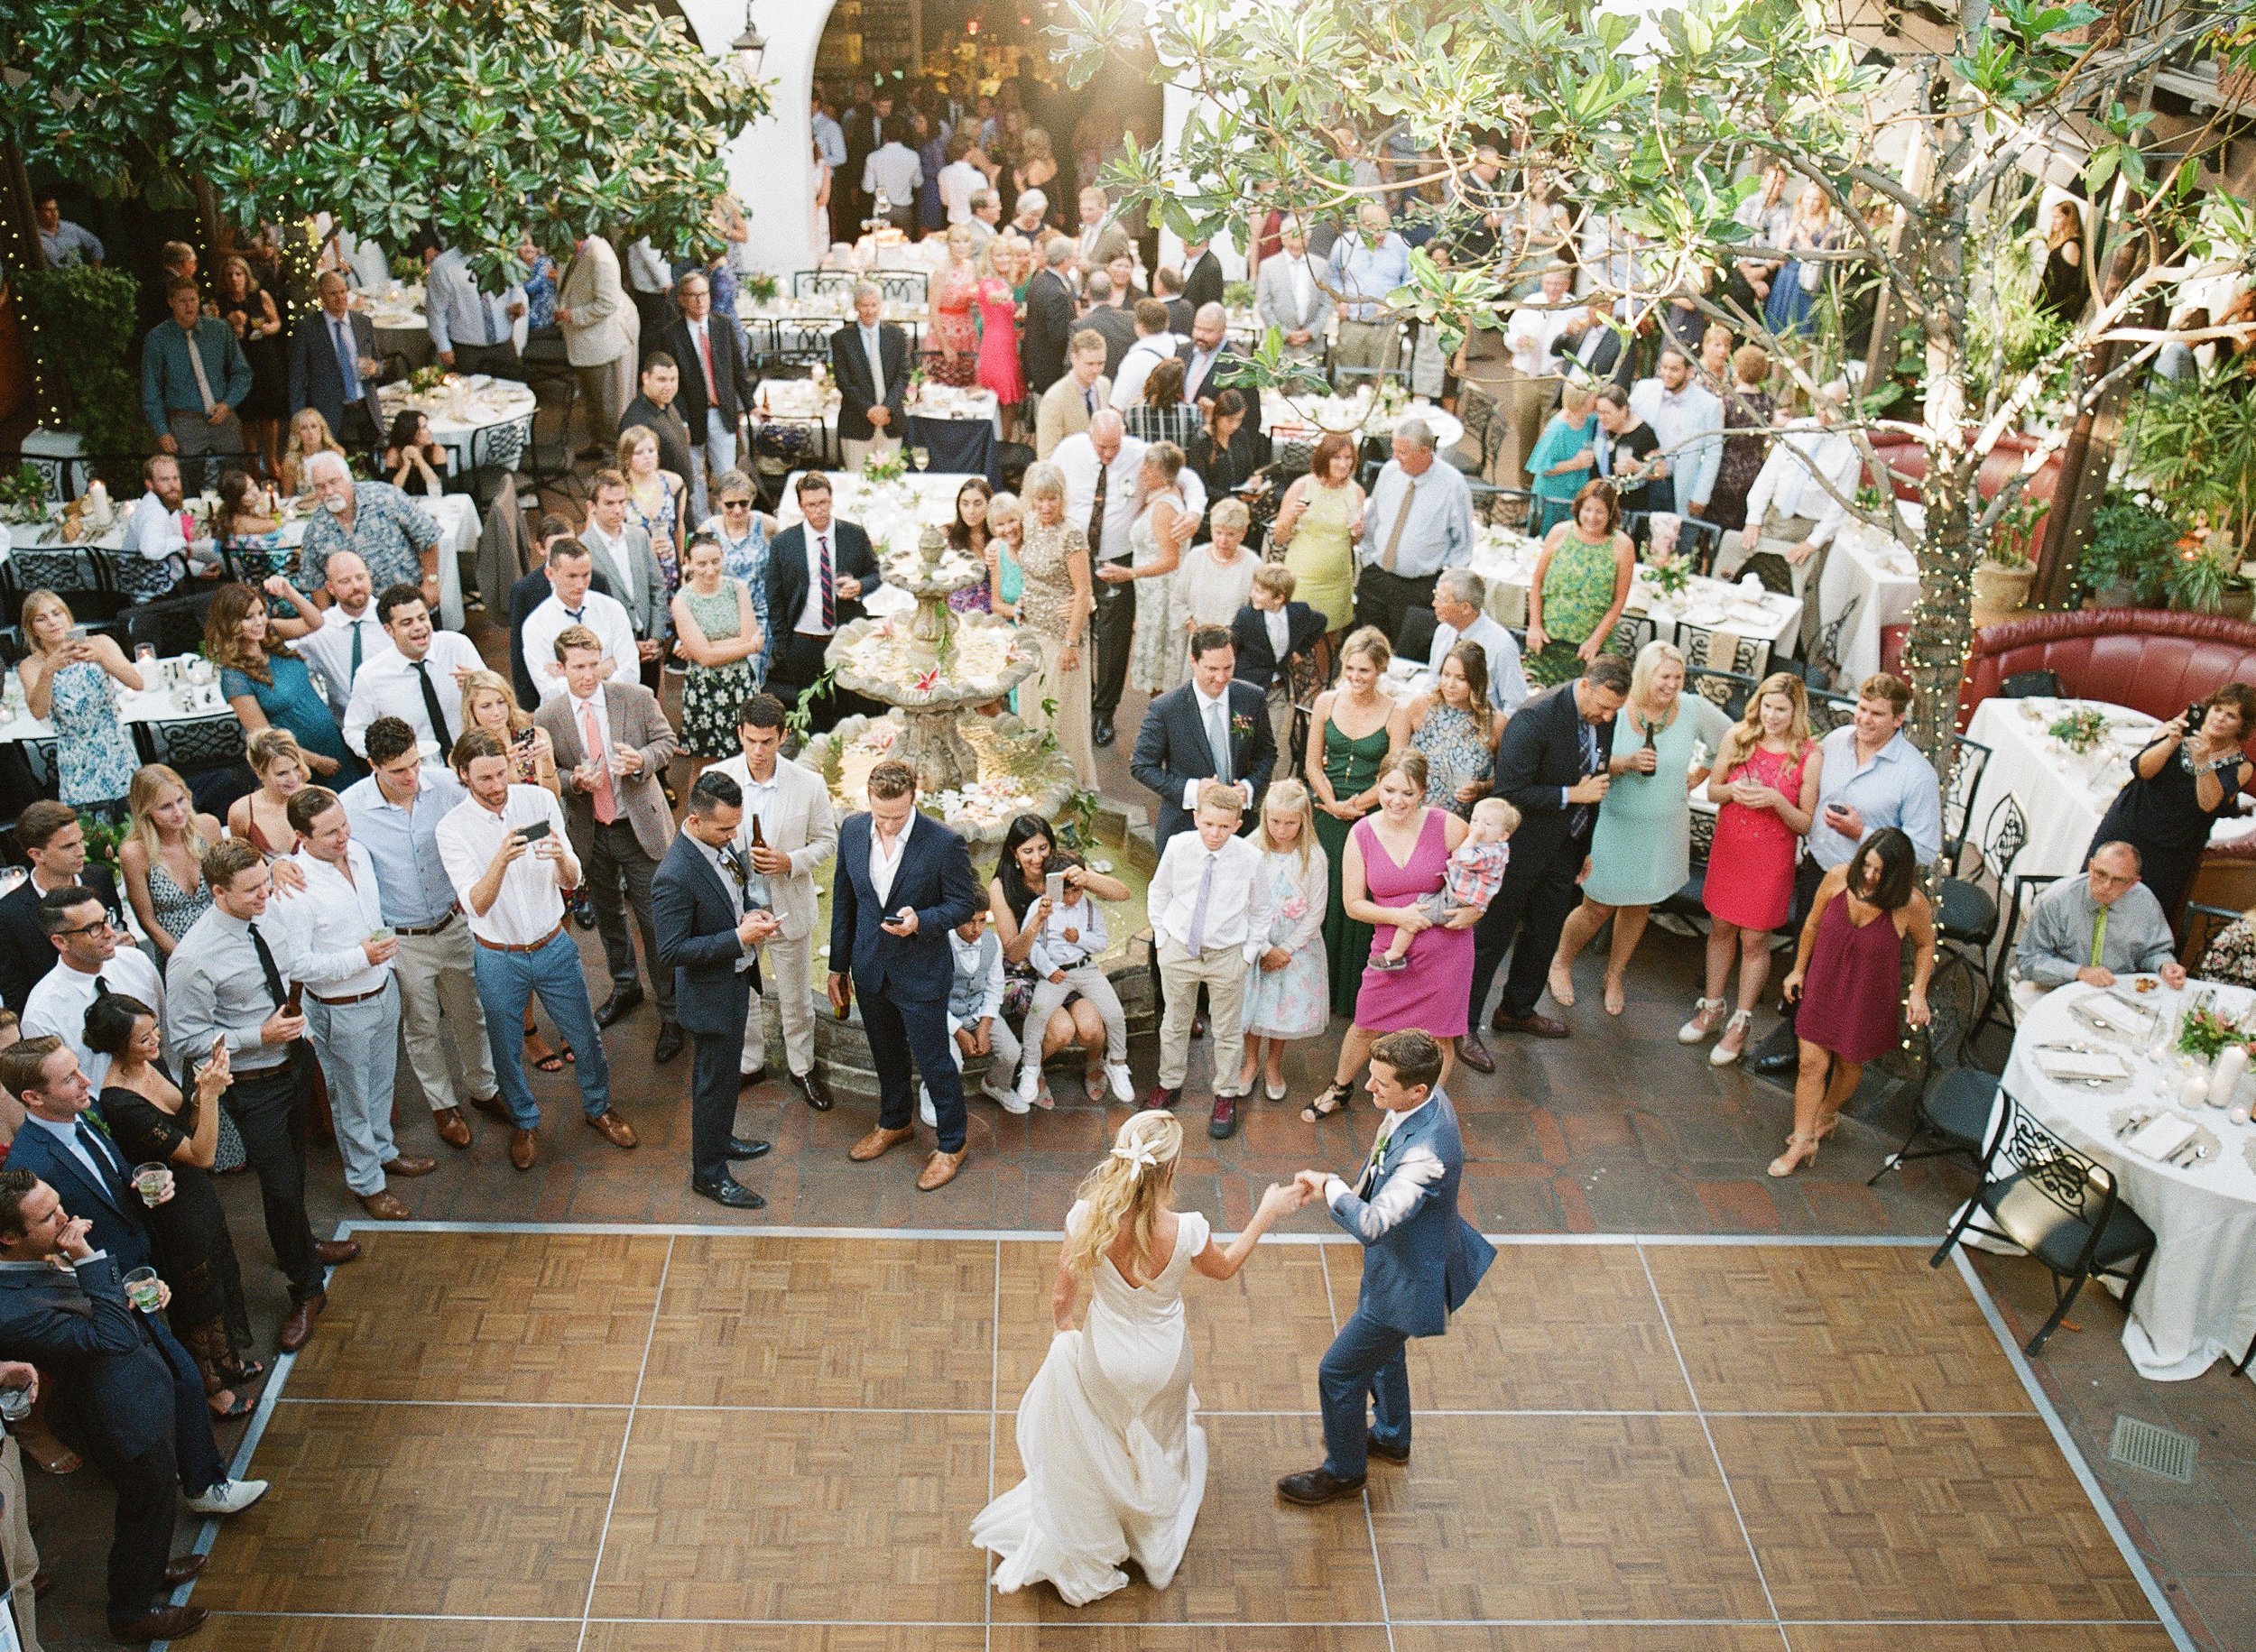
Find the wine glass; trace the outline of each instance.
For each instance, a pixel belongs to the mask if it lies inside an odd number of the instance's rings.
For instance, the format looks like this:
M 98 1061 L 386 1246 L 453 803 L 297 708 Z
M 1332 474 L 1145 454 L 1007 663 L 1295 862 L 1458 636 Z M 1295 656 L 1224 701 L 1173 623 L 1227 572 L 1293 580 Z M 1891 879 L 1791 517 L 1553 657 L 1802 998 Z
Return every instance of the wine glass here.
M 919 472 L 929 471 L 930 464 L 930 448 L 926 446 L 917 446 L 910 449 L 911 457 Z

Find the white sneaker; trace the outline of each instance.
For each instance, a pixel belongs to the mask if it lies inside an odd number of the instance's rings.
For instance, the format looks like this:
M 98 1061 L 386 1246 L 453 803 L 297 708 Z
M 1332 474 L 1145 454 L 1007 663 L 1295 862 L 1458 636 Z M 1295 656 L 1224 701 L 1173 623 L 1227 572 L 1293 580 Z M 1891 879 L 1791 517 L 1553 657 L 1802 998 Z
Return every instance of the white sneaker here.
M 248 1509 L 266 1494 L 270 1483 L 263 1480 L 225 1480 L 213 1486 L 200 1496 L 188 1500 L 190 1507 L 197 1513 L 210 1516 L 231 1516 Z
M 928 1088 L 920 1085 L 919 1118 L 929 1128 L 937 1129 L 938 1124 L 936 1110 Z
M 1006 1112 L 1015 1115 L 1025 1115 L 1030 1110 L 1030 1104 L 1020 1097 L 1016 1091 L 1007 1084 L 999 1086 L 991 1079 L 982 1084 L 982 1093 L 992 1100 Z
M 1131 1073 L 1127 1063 L 1108 1063 L 1105 1069 L 1114 1098 L 1123 1103 L 1133 1102 L 1135 1094 Z
M 1015 1094 L 1020 1105 L 1018 1111 L 1024 1111 L 1031 1105 L 1040 1094 L 1041 1083 L 1040 1068 L 1037 1066 L 1022 1070 L 1017 1083 Z

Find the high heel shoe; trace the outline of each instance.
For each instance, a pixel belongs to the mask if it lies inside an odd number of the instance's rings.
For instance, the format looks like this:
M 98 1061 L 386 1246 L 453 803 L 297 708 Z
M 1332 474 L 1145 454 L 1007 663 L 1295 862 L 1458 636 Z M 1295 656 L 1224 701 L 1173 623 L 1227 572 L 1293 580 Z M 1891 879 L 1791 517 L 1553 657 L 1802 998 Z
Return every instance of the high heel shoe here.
M 1549 967 L 1547 983 L 1549 991 L 1555 1003 L 1563 1008 L 1572 1008 L 1576 1001 L 1570 971 L 1564 964 L 1555 957 Z
M 1678 1029 L 1677 1038 L 1681 1045 L 1691 1046 L 1702 1042 L 1714 1031 L 1724 1013 L 1724 999 L 1702 997 L 1696 1000 L 1695 1015 Z
M 1335 1081 L 1318 1095 L 1312 1103 L 1301 1112 L 1302 1121 L 1313 1123 L 1338 1113 L 1352 1097 L 1352 1084 Z
M 1838 1127 L 1842 1115 L 1841 1111 L 1836 1111 L 1820 1120 L 1815 1134 L 1817 1140 L 1821 1140 L 1827 1137 Z
M 1787 1140 L 1788 1151 L 1773 1159 L 1767 1167 L 1767 1174 L 1773 1178 L 1783 1178 L 1791 1176 L 1801 1165 L 1814 1162 L 1821 1139 L 1817 1134 L 1804 1135 L 1798 1132 L 1790 1134 Z
M 1710 1066 L 1720 1068 L 1736 1063 L 1742 1057 L 1751 1030 L 1752 1014 L 1751 1011 L 1741 1010 L 1734 1012 L 1727 1022 L 1724 1035 L 1709 1056 Z

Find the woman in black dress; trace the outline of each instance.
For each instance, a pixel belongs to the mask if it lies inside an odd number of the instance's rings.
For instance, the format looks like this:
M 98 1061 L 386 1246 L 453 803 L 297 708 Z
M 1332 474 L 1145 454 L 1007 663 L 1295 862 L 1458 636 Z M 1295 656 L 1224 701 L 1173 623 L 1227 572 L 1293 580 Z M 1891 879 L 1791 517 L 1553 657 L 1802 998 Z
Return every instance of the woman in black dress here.
M 2199 725 L 2188 734 L 2189 715 L 2183 714 L 2159 727 L 2154 740 L 2132 761 L 2132 778 L 2119 793 L 2098 826 L 2085 859 L 2103 844 L 2119 840 L 2131 844 L 2141 856 L 2141 877 L 2175 923 L 2187 885 L 2216 821 L 2235 811 L 2237 798 L 2256 771 L 2244 752 L 2244 743 L 2256 724 L 2256 688 L 2232 682 L 2198 703 Z
M 282 337 L 284 322 L 273 294 L 260 286 L 249 263 L 239 254 L 227 257 L 218 274 L 217 301 L 220 318 L 227 322 L 239 341 L 253 376 L 253 389 L 237 410 L 251 452 L 264 463 L 269 477 L 280 475 L 280 428 L 289 412 L 286 345 Z
M 264 1366 L 244 1356 L 253 1345 L 237 1261 L 227 1224 L 209 1172 L 217 1148 L 219 1098 L 228 1086 L 231 1070 L 222 1044 L 197 1075 L 194 1097 L 187 1099 L 163 1069 L 157 1017 L 148 1005 L 126 994 L 105 992 L 95 999 L 86 1013 L 85 1035 L 88 1048 L 112 1057 L 98 1106 L 119 1150 L 131 1164 L 162 1163 L 173 1172 L 173 1196 L 147 1211 L 160 1270 L 173 1291 L 167 1319 L 202 1371 L 208 1405 L 217 1417 L 239 1417 L 250 1409 L 249 1398 L 235 1390 L 264 1374 Z
M 1206 425 L 1187 445 L 1187 464 L 1202 478 L 1210 503 L 1232 495 L 1271 462 L 1271 443 L 1251 419 L 1248 392 L 1233 385 L 1222 388 L 1209 400 Z M 1245 500 L 1256 518 L 1246 541 L 1259 554 L 1266 521 L 1275 520 L 1274 486 L 1269 494 L 1250 496 Z M 1209 534 L 1202 522 L 1197 542 L 1205 542 Z

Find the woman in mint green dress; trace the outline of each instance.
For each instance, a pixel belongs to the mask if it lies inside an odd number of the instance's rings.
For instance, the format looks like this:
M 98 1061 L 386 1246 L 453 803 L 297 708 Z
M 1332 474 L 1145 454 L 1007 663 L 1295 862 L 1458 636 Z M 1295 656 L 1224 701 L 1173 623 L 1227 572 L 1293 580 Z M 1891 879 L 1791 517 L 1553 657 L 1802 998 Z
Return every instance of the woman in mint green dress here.
M 1620 526 L 1621 506 L 1611 482 L 1595 477 L 1576 494 L 1570 520 L 1553 528 L 1546 539 L 1530 582 L 1523 665 L 1531 686 L 1547 688 L 1571 680 L 1604 645 L 1628 602 L 1635 565 L 1633 544 Z
M 1345 917 L 1338 885 L 1345 844 L 1355 823 L 1376 807 L 1375 780 L 1396 741 L 1395 704 L 1382 685 L 1392 650 L 1379 632 L 1367 626 L 1349 635 L 1343 648 L 1339 687 L 1318 696 L 1313 706 L 1304 774 L 1314 799 L 1316 834 L 1327 859 L 1327 899 L 1323 927 L 1333 1011 L 1352 1017 L 1371 950 L 1373 928 Z

